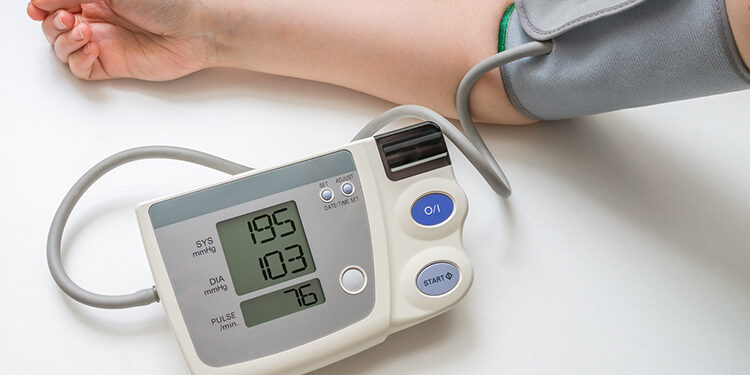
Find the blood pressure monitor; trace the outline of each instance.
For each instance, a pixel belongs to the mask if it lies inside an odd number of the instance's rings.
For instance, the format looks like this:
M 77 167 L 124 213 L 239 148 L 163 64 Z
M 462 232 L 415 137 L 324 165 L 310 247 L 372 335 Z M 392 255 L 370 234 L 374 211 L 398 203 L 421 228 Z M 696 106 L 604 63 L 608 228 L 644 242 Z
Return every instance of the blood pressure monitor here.
M 214 184 L 138 205 L 137 215 L 159 297 L 191 371 L 196 374 L 269 374 L 309 372 L 378 344 L 391 334 L 447 311 L 464 296 L 473 281 L 472 267 L 460 241 L 468 201 L 455 179 L 443 134 L 435 124 L 425 123 L 373 137 L 274 168 L 243 173 Z

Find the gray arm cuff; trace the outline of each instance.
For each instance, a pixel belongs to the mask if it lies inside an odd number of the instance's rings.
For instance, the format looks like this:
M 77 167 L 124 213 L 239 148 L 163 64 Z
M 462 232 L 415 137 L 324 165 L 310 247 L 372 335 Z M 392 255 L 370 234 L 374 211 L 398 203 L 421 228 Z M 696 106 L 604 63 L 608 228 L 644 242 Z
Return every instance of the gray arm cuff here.
M 567 31 L 554 39 L 554 50 L 550 55 L 530 58 L 508 64 L 501 68 L 505 89 L 516 108 L 529 117 L 542 120 L 573 118 L 591 114 L 750 89 L 750 73 L 739 55 L 728 21 L 724 0 L 657 0 L 647 1 L 640 5 Z M 510 48 L 535 40 L 524 31 L 517 13 L 510 20 L 506 45 Z

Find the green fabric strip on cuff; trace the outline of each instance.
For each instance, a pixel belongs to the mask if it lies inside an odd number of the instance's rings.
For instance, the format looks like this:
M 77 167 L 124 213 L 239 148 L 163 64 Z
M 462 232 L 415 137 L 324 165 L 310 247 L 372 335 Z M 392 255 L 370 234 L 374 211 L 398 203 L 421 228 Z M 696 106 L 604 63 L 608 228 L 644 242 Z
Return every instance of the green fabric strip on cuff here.
M 503 16 L 501 21 L 498 39 L 498 53 L 505 51 L 506 47 L 506 42 L 509 22 L 512 15 L 515 9 L 515 5 L 513 2 L 506 10 Z

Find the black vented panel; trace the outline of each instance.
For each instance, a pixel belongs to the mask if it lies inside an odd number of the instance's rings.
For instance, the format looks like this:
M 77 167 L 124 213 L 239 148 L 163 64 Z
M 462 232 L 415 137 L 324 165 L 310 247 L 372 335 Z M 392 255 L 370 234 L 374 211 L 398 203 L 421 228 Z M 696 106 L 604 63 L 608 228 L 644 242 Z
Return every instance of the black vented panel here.
M 443 134 L 437 125 L 431 122 L 426 122 L 380 135 L 375 137 L 387 177 L 394 181 L 400 180 L 446 166 L 451 164 Z

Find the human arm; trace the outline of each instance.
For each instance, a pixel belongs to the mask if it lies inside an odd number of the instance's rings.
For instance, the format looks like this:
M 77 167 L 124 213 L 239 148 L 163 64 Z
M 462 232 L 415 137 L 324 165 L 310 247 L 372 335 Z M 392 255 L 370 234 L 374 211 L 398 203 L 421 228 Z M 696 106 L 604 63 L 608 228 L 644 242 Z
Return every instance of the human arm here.
M 423 104 L 449 117 L 456 117 L 455 92 L 462 76 L 476 63 L 496 52 L 499 21 L 511 0 L 479 0 L 470 2 L 421 0 L 404 2 L 395 0 L 306 1 L 302 2 L 260 0 L 254 1 L 132 0 L 81 2 L 77 0 L 33 0 L 28 11 L 32 18 L 45 21 L 43 27 L 61 61 L 68 63 L 74 74 L 82 79 L 134 78 L 152 80 L 172 79 L 208 67 L 227 66 L 330 83 L 354 89 L 397 103 Z M 471 97 L 471 108 L 476 119 L 485 122 L 515 124 L 531 122 L 513 108 L 503 89 L 498 71 L 485 76 L 476 86 Z M 65 27 L 62 31 L 54 26 L 57 17 Z M 74 40 L 77 32 L 84 36 L 79 40 Z
M 85 79 L 101 79 L 127 77 L 152 80 L 173 79 L 207 67 L 228 66 L 331 83 L 361 91 L 398 103 L 414 103 L 428 106 L 447 116 L 456 117 L 454 94 L 461 77 L 474 64 L 496 52 L 499 21 L 510 0 L 479 0 L 470 2 L 421 0 L 405 2 L 386 0 L 376 2 L 360 0 L 324 2 L 320 0 L 301 2 L 259 0 L 251 1 L 230 0 L 205 2 L 198 0 L 99 0 L 81 4 L 79 0 L 33 0 L 28 13 L 35 19 L 44 21 L 45 32 L 54 44 L 58 57 L 69 65 L 75 75 Z M 477 121 L 508 124 L 531 123 L 511 104 L 499 73 L 494 70 L 479 81 L 471 96 L 472 114 Z M 750 0 L 726 0 L 728 17 L 738 50 L 747 66 L 750 59 Z M 60 14 L 65 32 L 54 29 L 54 21 Z M 71 12 L 54 12 L 60 8 L 71 8 Z M 76 33 L 83 37 L 79 40 L 72 40 Z M 83 24 L 72 30 L 74 24 Z

